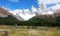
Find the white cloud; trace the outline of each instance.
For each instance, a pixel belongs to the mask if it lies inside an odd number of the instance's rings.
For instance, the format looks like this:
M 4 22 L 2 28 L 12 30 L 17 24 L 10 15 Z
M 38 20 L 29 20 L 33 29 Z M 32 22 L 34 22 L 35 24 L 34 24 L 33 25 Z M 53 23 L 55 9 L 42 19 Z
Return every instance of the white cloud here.
M 55 11 L 58 9 L 60 9 L 60 4 L 57 4 L 54 6 L 48 8 L 51 9 Z
M 60 3 L 60 0 L 38 0 L 39 10 L 41 10 L 42 13 L 41 14 L 53 14 L 54 10 L 56 10 L 60 8 L 60 4 L 59 3 Z M 55 6 L 52 6 L 47 8 L 47 6 L 46 6 L 47 4 L 57 4 Z M 51 8 L 53 9 L 53 11 L 50 11 L 51 9 L 50 9 Z M 44 10 L 46 11 L 45 13 Z M 48 12 L 46 13 L 46 12 Z M 49 9 L 49 10 L 48 10 Z M 40 12 L 40 11 L 39 12 Z
M 51 11 L 49 11 L 45 14 L 53 14 L 55 12 Z
M 55 4 L 60 2 L 60 0 L 38 0 L 38 4 L 42 3 L 47 4 L 51 4 L 55 3 Z
M 15 2 L 19 2 L 19 0 L 10 0 L 8 1 Z

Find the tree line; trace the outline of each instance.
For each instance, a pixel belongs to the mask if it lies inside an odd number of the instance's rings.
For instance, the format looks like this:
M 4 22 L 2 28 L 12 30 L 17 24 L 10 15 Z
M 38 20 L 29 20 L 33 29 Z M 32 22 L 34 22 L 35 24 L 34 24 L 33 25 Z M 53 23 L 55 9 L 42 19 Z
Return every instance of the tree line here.
M 27 21 L 18 21 L 15 17 L 9 16 L 6 18 L 0 18 L 0 25 L 15 25 L 16 24 L 20 26 L 49 26 L 47 27 L 52 26 L 60 26 L 60 16 L 55 17 L 55 19 L 54 19 L 51 17 L 48 18 L 46 17 L 41 18 L 43 17 L 34 17 Z M 49 19 L 50 18 L 52 19 Z

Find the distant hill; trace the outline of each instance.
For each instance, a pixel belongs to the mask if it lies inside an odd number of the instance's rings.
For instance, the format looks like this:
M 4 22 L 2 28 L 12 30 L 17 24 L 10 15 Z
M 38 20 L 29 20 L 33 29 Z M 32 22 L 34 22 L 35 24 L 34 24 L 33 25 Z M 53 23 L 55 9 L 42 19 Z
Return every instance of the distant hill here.
M 12 15 L 9 11 L 1 7 L 0 8 L 0 17 L 8 17 L 8 15 Z
M 0 7 L 0 24 L 10 24 L 10 25 L 15 23 L 19 21 L 14 17 L 12 13 L 11 13 L 7 10 L 3 8 Z
M 2 18 L 0 16 L 0 24 L 5 25 L 3 24 L 9 25 L 13 25 L 17 23 L 18 21 L 16 18 L 9 15 L 8 17 Z
M 29 20 L 30 21 L 34 23 L 34 25 L 39 25 L 43 26 L 41 25 L 46 26 L 60 26 L 60 9 L 56 10 L 54 14 L 50 14 L 49 16 L 49 14 L 43 15 L 37 15 Z

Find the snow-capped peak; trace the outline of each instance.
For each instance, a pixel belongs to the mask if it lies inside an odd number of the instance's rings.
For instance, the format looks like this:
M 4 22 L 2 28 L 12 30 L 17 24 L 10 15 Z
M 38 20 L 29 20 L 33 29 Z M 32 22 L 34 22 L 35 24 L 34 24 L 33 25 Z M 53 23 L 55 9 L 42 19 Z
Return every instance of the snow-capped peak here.
M 29 10 L 30 9 L 26 9 L 22 10 L 17 10 L 9 11 L 14 14 L 14 16 L 19 17 L 17 18 L 19 21 L 21 18 L 25 20 L 29 20 L 31 18 L 35 16 L 35 14 L 31 14 Z M 16 15 L 17 15 L 18 16 L 16 16 Z M 19 18 L 20 18 L 20 19 L 19 19 Z

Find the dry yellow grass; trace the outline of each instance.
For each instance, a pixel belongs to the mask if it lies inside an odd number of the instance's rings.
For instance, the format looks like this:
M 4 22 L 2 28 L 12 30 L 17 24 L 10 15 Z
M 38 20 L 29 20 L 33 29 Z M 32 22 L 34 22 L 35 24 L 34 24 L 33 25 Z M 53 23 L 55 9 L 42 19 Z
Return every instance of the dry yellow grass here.
M 12 28 L 12 26 L 6 25 L 0 25 L 0 29 L 7 29 Z
M 3 36 L 4 34 L 4 32 L 0 31 L 0 36 Z
M 11 30 L 6 32 L 8 32 L 8 36 L 60 36 L 60 30 L 39 30 L 27 29 L 22 29 L 20 30 Z
M 45 29 L 41 30 L 41 29 L 36 29 L 36 28 L 35 29 L 30 28 L 29 30 L 28 28 L 23 28 L 23 29 L 20 29 L 20 28 L 18 29 L 17 28 L 10 29 L 11 28 L 11 26 L 7 26 L 10 27 L 9 29 L 11 30 L 6 30 L 7 33 L 8 33 L 8 36 L 60 36 L 60 30 L 59 29 L 54 29 L 54 28 L 48 28 L 48 30 L 44 30 Z M 2 31 L 0 32 L 0 36 L 3 36 L 6 33 L 2 32 Z M 7 27 L 6 25 L 5 27 Z M 40 28 L 42 28 L 41 26 Z M 1 26 L 2 27 L 2 26 Z M 22 27 L 21 28 L 22 28 Z M 45 28 L 45 27 L 44 27 Z

